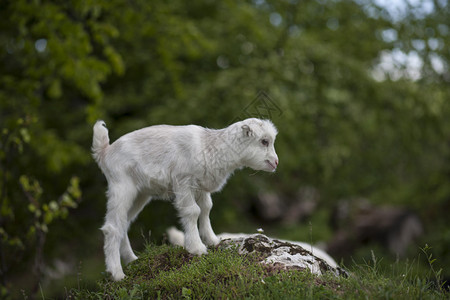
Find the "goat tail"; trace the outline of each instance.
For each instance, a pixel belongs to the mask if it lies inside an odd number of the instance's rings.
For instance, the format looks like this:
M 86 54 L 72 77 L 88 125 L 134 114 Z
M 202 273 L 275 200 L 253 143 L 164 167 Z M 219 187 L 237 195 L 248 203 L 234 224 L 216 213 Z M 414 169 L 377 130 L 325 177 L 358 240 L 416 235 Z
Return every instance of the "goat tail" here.
M 92 154 L 94 158 L 99 165 L 101 161 L 102 161 L 105 155 L 107 147 L 109 146 L 109 142 L 108 129 L 106 128 L 106 124 L 104 121 L 100 120 L 95 123 L 95 124 L 93 128 L 93 137 L 92 150 Z

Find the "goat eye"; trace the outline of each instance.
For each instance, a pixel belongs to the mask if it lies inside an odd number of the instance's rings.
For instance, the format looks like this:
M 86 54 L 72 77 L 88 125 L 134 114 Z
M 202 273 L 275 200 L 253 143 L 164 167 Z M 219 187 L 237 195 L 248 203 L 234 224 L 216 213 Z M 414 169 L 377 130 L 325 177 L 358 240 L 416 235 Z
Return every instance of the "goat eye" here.
M 267 139 L 263 139 L 262 138 L 261 143 L 263 146 L 268 146 L 269 145 L 269 141 Z

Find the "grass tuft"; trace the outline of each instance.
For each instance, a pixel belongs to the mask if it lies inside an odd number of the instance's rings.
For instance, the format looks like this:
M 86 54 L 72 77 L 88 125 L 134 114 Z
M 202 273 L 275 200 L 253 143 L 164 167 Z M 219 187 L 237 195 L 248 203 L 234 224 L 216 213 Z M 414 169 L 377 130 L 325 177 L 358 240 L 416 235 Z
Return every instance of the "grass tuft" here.
M 189 254 L 182 247 L 148 245 L 138 259 L 125 268 L 126 278 L 119 282 L 113 282 L 106 276 L 98 282 L 98 289 L 79 289 L 71 291 L 71 296 L 76 299 L 208 299 L 212 298 L 287 299 L 362 299 L 450 299 L 449 294 L 439 287 L 431 277 L 421 278 L 414 273 L 414 262 L 402 264 L 396 261 L 389 273 L 382 269 L 379 259 L 372 252 L 372 260 L 362 264 L 353 264 L 348 278 L 338 277 L 331 273 L 318 277 L 305 270 L 286 270 L 279 267 L 261 264 L 258 255 L 239 255 L 236 249 L 209 249 L 209 253 L 200 257 Z M 439 273 L 432 271 L 431 275 L 439 278 Z M 433 257 L 428 256 L 431 266 Z

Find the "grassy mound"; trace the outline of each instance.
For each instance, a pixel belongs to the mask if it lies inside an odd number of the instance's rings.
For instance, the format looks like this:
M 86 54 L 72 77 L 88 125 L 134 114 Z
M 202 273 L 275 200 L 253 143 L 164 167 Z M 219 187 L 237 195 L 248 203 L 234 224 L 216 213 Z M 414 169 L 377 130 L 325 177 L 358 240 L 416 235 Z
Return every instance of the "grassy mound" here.
M 338 277 L 330 273 L 317 277 L 304 270 L 284 270 L 279 267 L 260 264 L 258 255 L 239 255 L 235 249 L 210 249 L 209 254 L 199 257 L 190 255 L 183 248 L 164 245 L 160 246 L 148 245 L 145 251 L 139 255 L 139 259 L 125 268 L 126 278 L 119 282 L 113 282 L 106 277 L 97 283 L 97 287 L 86 287 L 71 291 L 71 296 L 76 299 L 176 299 L 180 298 L 193 299 L 227 298 L 282 299 L 362 299 L 435 299 L 450 298 L 434 281 L 416 277 L 407 264 L 404 268 L 394 267 L 389 278 L 381 274 L 375 259 L 373 263 L 360 266 L 354 266 L 348 278 Z

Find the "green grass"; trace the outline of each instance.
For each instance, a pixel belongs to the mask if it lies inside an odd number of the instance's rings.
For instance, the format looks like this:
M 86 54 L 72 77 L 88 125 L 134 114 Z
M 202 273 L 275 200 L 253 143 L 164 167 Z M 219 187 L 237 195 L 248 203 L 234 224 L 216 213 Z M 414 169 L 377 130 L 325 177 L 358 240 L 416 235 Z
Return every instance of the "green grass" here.
M 399 262 L 389 270 L 382 270 L 379 261 L 374 255 L 371 261 L 348 268 L 351 274 L 348 278 L 339 277 L 329 274 L 319 277 L 312 275 L 307 271 L 297 270 L 286 271 L 260 264 L 258 255 L 239 255 L 235 249 L 210 249 L 209 254 L 200 257 L 192 256 L 180 247 L 148 245 L 141 255 L 139 259 L 125 268 L 126 278 L 120 282 L 112 282 L 107 276 L 99 281 L 96 287 L 83 287 L 70 291 L 70 298 L 81 299 L 209 299 L 213 298 L 228 299 L 344 299 L 450 299 L 449 294 L 443 291 L 432 276 L 420 278 L 414 271 L 414 264 Z

